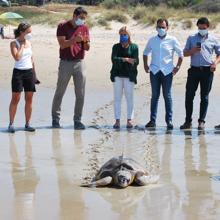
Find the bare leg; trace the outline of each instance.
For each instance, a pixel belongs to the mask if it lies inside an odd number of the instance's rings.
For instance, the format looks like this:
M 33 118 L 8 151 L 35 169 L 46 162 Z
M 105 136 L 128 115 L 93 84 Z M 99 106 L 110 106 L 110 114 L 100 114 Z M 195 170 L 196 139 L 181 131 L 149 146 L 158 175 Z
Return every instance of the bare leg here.
M 29 125 L 30 120 L 32 112 L 32 106 L 33 92 L 25 92 L 25 113 L 26 125 Z
M 12 125 L 14 121 L 15 115 L 17 110 L 17 106 L 19 102 L 21 94 L 20 92 L 13 92 L 12 94 L 12 98 L 10 104 L 9 109 L 10 125 Z

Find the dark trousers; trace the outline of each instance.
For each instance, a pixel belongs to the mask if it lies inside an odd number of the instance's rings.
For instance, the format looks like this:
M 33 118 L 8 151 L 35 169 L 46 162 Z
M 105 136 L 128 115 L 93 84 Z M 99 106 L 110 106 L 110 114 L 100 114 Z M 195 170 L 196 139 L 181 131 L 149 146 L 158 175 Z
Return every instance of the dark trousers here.
M 158 104 L 160 93 L 161 85 L 162 87 L 163 95 L 165 103 L 166 114 L 165 116 L 165 120 L 168 124 L 171 120 L 172 122 L 172 103 L 171 90 L 172 84 L 173 74 L 171 73 L 165 76 L 164 75 L 160 70 L 159 72 L 154 75 L 153 73 L 150 73 L 150 79 L 152 92 L 151 103 L 151 113 L 150 120 L 156 122 Z
M 213 72 L 210 71 L 210 67 L 192 67 L 188 70 L 188 74 L 186 86 L 185 102 L 186 116 L 185 121 L 187 122 L 191 122 L 192 120 L 193 106 L 193 102 L 199 83 L 200 85 L 200 100 L 201 98 L 200 105 L 200 113 L 198 121 L 201 122 L 205 122 L 205 118 L 207 113 L 209 97 L 209 93 L 211 90 L 213 78 Z

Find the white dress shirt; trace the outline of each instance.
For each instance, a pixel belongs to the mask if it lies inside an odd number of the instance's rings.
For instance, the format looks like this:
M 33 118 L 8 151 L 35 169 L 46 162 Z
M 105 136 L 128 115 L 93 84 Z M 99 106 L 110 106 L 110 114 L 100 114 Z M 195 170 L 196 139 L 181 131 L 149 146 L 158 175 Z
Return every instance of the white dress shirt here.
M 181 48 L 179 43 L 175 37 L 167 35 L 163 38 L 161 38 L 157 35 L 149 39 L 149 40 L 145 48 L 143 55 L 147 56 L 151 53 L 152 53 L 152 57 L 150 67 L 150 71 L 154 74 L 158 73 L 159 71 L 163 71 L 162 72 L 165 76 L 171 73 L 172 73 L 174 67 L 173 63 L 173 59 L 174 53 L 175 51 L 178 55 L 178 56 L 183 58 L 183 51 Z

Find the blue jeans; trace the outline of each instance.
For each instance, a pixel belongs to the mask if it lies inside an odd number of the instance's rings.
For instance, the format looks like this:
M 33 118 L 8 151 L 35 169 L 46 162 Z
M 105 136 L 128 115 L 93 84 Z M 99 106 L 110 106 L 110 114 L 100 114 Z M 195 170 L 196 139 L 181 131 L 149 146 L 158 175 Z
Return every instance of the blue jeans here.
M 156 122 L 157 112 L 159 98 L 160 94 L 160 89 L 162 85 L 163 97 L 164 97 L 166 113 L 165 118 L 166 123 L 170 123 L 168 122 L 172 121 L 172 103 L 171 90 L 172 84 L 173 74 L 171 73 L 166 76 L 160 71 L 154 75 L 151 71 L 150 75 L 150 79 L 152 92 L 151 103 L 151 113 L 150 120 Z

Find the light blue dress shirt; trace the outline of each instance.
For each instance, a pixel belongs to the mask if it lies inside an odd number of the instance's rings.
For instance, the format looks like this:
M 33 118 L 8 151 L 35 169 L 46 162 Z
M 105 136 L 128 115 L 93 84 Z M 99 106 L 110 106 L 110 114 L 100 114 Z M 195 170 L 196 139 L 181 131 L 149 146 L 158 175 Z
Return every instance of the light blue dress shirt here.
M 173 62 L 174 53 L 175 51 L 178 55 L 178 56 L 183 58 L 183 52 L 181 48 L 179 43 L 175 37 L 168 35 L 166 35 L 166 37 L 161 39 L 158 35 L 149 39 L 149 40 L 145 48 L 143 55 L 147 56 L 151 53 L 152 53 L 152 57 L 150 67 L 150 71 L 154 74 L 158 73 L 160 70 L 165 76 L 173 72 L 174 67 Z
M 198 33 L 194 35 L 188 37 L 184 50 L 185 51 L 190 50 L 194 47 L 196 47 L 197 42 L 200 42 L 201 44 L 201 51 L 196 53 L 191 56 L 191 66 L 199 67 L 204 66 L 210 66 L 213 62 L 212 58 L 214 53 L 214 51 L 216 55 L 220 55 L 220 45 L 217 40 L 216 38 L 209 34 L 204 37 L 203 37 Z

